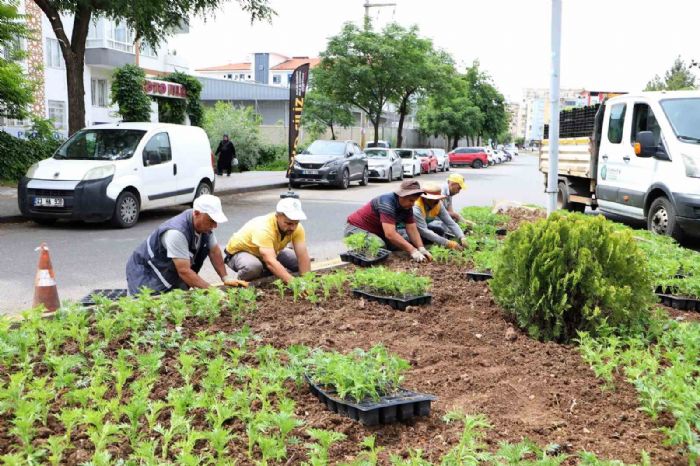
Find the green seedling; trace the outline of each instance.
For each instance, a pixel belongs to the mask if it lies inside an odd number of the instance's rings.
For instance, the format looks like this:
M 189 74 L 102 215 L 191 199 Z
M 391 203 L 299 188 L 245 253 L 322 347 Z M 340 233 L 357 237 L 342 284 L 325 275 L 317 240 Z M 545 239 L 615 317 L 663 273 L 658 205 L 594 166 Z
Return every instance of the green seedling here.
M 309 463 L 303 463 L 307 466 L 324 466 L 328 465 L 329 459 L 329 450 L 333 444 L 342 441 L 346 439 L 346 435 L 342 433 L 338 432 L 321 429 L 308 429 L 306 432 L 314 442 L 305 444 L 305 445 L 309 452 Z
M 376 236 L 363 233 L 355 233 L 344 238 L 343 241 L 350 251 L 362 254 L 371 259 L 376 258 L 380 249 L 385 245 L 382 240 Z

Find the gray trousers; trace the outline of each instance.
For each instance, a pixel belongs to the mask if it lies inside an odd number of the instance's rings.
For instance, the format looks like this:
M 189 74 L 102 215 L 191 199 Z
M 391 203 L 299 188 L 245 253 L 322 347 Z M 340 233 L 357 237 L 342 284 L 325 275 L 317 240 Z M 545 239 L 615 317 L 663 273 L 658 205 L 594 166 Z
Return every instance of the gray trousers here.
M 264 264 L 261 259 L 247 252 L 239 252 L 227 258 L 226 264 L 236 272 L 239 280 L 250 281 L 265 276 L 271 275 L 271 273 Z M 285 248 L 278 254 L 277 259 L 285 268 L 291 272 L 298 272 L 299 268 L 298 264 L 298 260 L 295 253 L 292 249 Z

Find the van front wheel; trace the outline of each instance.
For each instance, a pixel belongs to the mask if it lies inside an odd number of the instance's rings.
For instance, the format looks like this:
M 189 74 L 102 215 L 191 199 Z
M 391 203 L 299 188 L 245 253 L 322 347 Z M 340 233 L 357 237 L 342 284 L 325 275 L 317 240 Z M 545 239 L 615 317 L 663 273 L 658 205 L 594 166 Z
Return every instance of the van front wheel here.
M 111 222 L 115 227 L 122 228 L 129 228 L 134 226 L 138 221 L 140 210 L 140 205 L 137 197 L 131 192 L 127 191 L 123 191 L 118 197 L 115 205 L 115 209 L 112 217 Z
M 207 182 L 205 181 L 201 181 L 203 182 L 200 182 L 195 192 L 195 194 L 194 199 L 195 199 L 203 195 L 209 194 L 213 194 L 212 193 L 211 185 Z

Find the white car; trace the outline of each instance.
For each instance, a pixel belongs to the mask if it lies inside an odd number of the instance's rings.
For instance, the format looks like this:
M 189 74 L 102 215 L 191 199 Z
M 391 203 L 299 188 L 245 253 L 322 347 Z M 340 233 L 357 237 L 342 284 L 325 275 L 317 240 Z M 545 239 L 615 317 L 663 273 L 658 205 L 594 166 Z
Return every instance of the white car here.
M 499 149 L 498 149 L 493 152 L 497 155 L 497 156 L 501 158 L 502 162 L 505 162 L 510 160 L 509 156 L 503 151 Z
M 517 156 L 519 155 L 517 146 L 515 144 L 511 143 L 505 146 L 505 150 L 514 155 Z
M 127 228 L 136 225 L 141 210 L 191 203 L 196 197 L 213 192 L 215 180 L 212 153 L 206 133 L 199 127 L 169 124 L 139 122 L 96 125 L 78 131 L 59 147 L 52 157 L 33 164 L 18 185 L 19 206 L 23 215 L 40 223 L 51 223 L 59 219 L 68 219 L 95 222 L 110 220 L 116 227 Z
M 414 149 L 395 149 L 394 151 L 398 154 L 402 161 L 403 171 L 404 176 L 408 176 L 413 177 L 420 176 L 421 172 L 421 161 L 419 156 Z
M 492 165 L 498 164 L 502 163 L 502 158 L 498 157 L 494 150 L 490 147 L 484 147 L 483 149 L 486 153 L 489 160 L 489 164 Z
M 434 153 L 438 160 L 438 171 L 444 172 L 449 170 L 449 159 L 444 149 L 432 148 L 433 153 Z

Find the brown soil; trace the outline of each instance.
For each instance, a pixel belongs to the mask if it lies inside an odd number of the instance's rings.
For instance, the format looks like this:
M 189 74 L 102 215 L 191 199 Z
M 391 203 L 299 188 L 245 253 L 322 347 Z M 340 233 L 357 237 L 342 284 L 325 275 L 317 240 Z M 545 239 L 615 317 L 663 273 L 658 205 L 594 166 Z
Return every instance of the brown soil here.
M 343 296 L 315 305 L 304 302 L 291 306 L 288 298 L 281 300 L 274 289 L 265 289 L 258 311 L 248 319 L 253 331 L 263 338 L 262 342 L 281 348 L 294 344 L 344 351 L 357 347 L 367 348 L 380 342 L 413 364 L 404 384 L 406 388 L 438 395 L 431 416 L 406 424 L 368 427 L 327 411 L 305 387 L 293 391 L 299 413 L 309 427 L 326 428 L 344 432 L 349 437 L 332 451 L 334 461 L 347 461 L 359 453 L 358 443 L 364 436 L 375 434 L 388 459 L 388 453 L 405 454 L 409 448 L 421 448 L 434 462 L 456 443 L 461 432 L 460 426 L 441 422 L 442 415 L 451 410 L 486 414 L 493 426 L 486 441 L 494 447 L 500 441 L 518 442 L 526 437 L 542 445 L 557 443 L 567 452 L 590 451 L 604 458 L 638 462 L 642 448 L 650 453 L 654 464 L 688 464 L 681 454 L 662 445 L 664 437 L 650 419 L 638 410 L 637 395 L 632 386 L 619 379 L 614 390 L 606 390 L 581 358 L 575 347 L 534 341 L 510 325 L 494 302 L 487 284 L 465 281 L 462 269 L 430 263 L 420 267 L 419 272 L 431 276 L 436 284 L 432 305 L 401 311 L 373 302 Z M 413 268 L 409 263 L 392 258 L 388 265 L 396 269 Z

